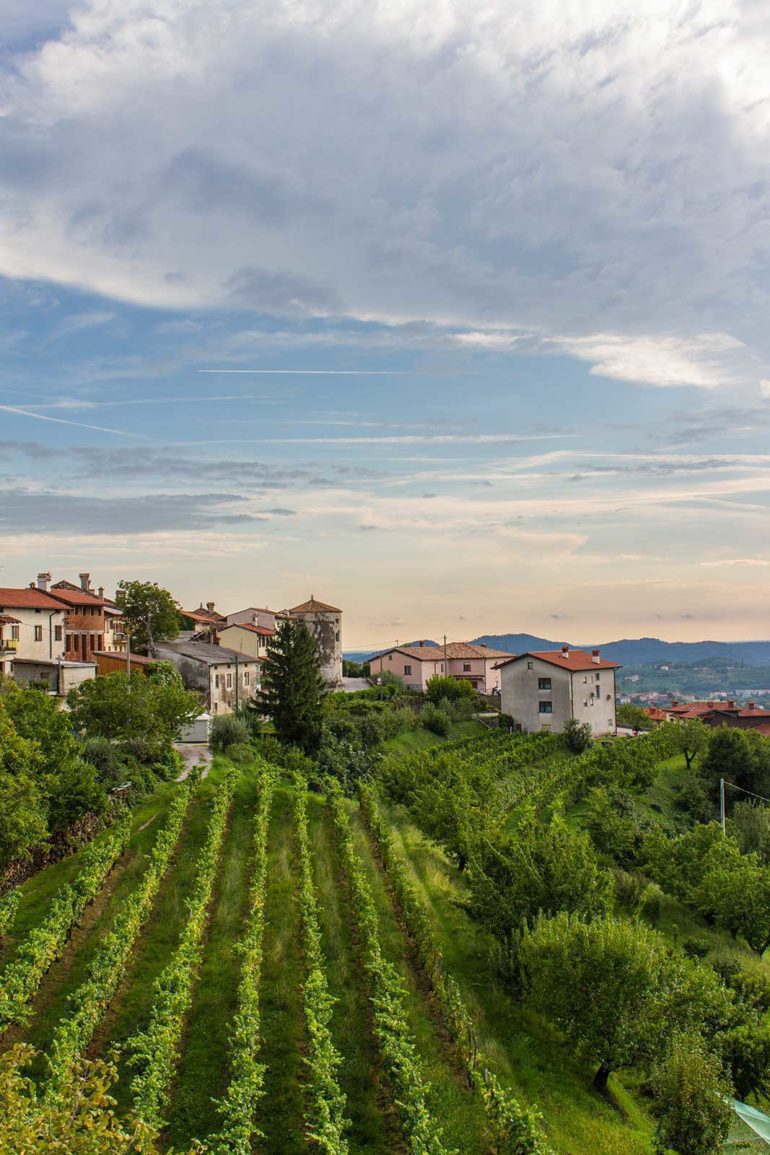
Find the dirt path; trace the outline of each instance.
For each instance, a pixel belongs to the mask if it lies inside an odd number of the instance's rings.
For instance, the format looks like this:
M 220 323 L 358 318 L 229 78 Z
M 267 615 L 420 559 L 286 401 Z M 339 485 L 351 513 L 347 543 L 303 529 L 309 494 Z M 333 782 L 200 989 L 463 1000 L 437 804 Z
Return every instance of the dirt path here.
M 205 779 L 208 775 L 212 760 L 212 754 L 207 745 L 200 743 L 175 743 L 174 748 L 181 755 L 184 762 L 184 768 L 175 781 L 182 782 L 188 778 L 192 769 L 199 764 L 203 764 L 201 778 Z

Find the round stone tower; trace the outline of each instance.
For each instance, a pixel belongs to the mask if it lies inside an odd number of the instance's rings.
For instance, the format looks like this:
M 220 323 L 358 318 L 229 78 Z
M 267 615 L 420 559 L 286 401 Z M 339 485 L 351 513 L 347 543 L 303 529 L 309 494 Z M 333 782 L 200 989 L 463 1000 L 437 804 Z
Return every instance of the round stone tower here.
M 287 611 L 287 617 L 303 621 L 314 638 L 319 658 L 321 675 L 329 686 L 340 686 L 342 682 L 342 651 L 341 610 L 317 600 L 311 595 L 309 600 Z

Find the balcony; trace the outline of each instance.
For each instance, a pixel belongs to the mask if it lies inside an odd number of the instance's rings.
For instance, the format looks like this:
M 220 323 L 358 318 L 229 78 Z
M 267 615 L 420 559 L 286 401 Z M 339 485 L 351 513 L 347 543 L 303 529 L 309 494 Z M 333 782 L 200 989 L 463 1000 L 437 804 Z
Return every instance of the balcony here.
M 4 655 L 15 654 L 19 646 L 19 640 L 14 638 L 3 638 L 0 634 L 0 654 Z

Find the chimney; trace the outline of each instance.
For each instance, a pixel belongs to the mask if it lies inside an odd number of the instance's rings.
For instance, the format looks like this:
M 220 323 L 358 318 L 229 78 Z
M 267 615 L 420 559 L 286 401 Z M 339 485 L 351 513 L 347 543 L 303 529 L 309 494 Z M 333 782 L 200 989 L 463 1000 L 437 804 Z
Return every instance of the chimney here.
M 98 597 L 101 599 L 105 598 L 104 597 L 104 587 L 98 587 Z
M 419 640 L 419 647 L 423 647 L 424 646 L 424 642 L 423 640 Z
M 81 572 L 79 575 L 81 590 L 85 592 L 90 592 L 90 573 L 86 572 Z
M 209 612 L 213 614 L 215 607 L 215 603 L 212 601 L 206 603 L 206 607 Z
M 44 592 L 48 592 L 51 581 L 51 573 L 43 572 L 37 575 L 37 588 Z
M 727 708 L 730 709 L 734 709 L 735 707 L 735 701 L 733 700 L 728 700 L 727 703 Z
M 747 705 L 747 709 L 752 711 L 756 709 L 756 706 L 754 701 L 749 701 Z
M 592 661 L 595 665 L 600 663 L 600 653 L 599 649 L 593 649 L 592 652 Z
M 673 707 L 678 707 L 679 703 L 678 699 L 672 699 L 671 705 L 673 709 Z
M 561 656 L 565 659 L 569 658 L 569 648 L 567 645 L 563 645 L 561 649 Z

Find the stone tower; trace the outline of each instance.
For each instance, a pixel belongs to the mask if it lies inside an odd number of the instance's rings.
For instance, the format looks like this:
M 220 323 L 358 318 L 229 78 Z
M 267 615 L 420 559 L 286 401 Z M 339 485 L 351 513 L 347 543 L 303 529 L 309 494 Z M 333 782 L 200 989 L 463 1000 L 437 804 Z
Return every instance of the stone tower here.
M 328 686 L 339 687 L 342 683 L 342 651 L 341 610 L 317 600 L 311 595 L 309 600 L 287 611 L 285 615 L 292 619 L 303 621 L 314 638 L 319 658 L 321 674 Z

